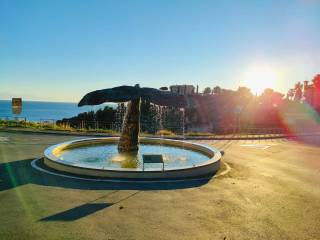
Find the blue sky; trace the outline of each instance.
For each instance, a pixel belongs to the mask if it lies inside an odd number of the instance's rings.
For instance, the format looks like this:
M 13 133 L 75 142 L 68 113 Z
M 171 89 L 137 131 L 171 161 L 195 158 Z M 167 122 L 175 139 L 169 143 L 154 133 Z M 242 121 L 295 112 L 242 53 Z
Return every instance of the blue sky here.
M 53 101 L 77 101 L 88 91 L 122 85 L 133 85 L 139 82 L 141 86 L 158 87 L 174 84 L 198 84 L 201 89 L 218 85 L 225 88 L 235 89 L 240 85 L 247 85 L 258 92 L 257 86 L 271 87 L 284 93 L 298 81 L 311 80 L 316 73 L 320 73 L 320 0 L 287 1 L 239 0 L 217 1 L 193 0 L 130 1 L 48 0 L 26 1 L 0 0 L 0 99 L 9 99 L 15 96 L 21 96 L 25 99 Z

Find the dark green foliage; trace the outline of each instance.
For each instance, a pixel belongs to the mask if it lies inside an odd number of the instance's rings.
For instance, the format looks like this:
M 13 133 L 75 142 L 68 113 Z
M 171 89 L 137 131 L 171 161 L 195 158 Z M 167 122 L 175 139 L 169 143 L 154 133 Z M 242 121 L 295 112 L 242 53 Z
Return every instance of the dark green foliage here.
M 244 131 L 244 129 L 273 128 L 287 130 L 283 120 L 286 114 L 292 115 L 303 114 L 306 112 L 301 110 L 303 104 L 298 101 L 290 101 L 290 98 L 284 98 L 284 95 L 271 89 L 267 89 L 259 96 L 254 96 L 247 87 L 240 87 L 235 91 L 221 88 L 217 86 L 213 88 L 212 94 L 207 88 L 206 95 L 191 95 L 192 101 L 196 103 L 196 107 L 189 107 L 184 110 L 172 107 L 166 107 L 155 105 L 146 100 L 141 100 L 141 107 L 140 126 L 141 132 L 153 134 L 160 130 L 164 129 L 169 130 L 176 134 L 180 134 L 184 132 L 206 132 L 224 134 Z M 82 113 L 75 117 L 68 119 L 64 119 L 60 122 L 69 124 L 74 128 L 79 128 L 112 129 L 120 132 L 124 114 L 126 110 L 126 105 L 122 103 L 115 109 L 106 106 L 103 110 L 98 110 L 96 113 L 92 112 Z M 317 121 L 320 121 L 317 112 L 313 118 Z M 305 110 L 308 107 L 304 106 Z
M 108 106 L 106 106 L 103 110 L 101 109 L 96 112 L 92 111 L 81 113 L 74 117 L 70 118 L 65 118 L 61 120 L 57 121 L 57 124 L 69 124 L 71 127 L 76 128 L 95 129 L 99 128 L 106 129 L 111 129 L 112 123 L 115 122 L 116 110 Z

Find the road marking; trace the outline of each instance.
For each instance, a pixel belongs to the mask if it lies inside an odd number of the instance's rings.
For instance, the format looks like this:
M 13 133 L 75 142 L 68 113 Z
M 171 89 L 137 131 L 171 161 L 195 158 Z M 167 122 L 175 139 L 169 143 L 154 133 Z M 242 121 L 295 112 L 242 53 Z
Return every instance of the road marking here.
M 225 162 L 220 160 L 220 163 L 223 163 L 226 167 L 226 169 L 220 173 L 215 175 L 214 174 L 214 178 L 215 178 L 225 175 L 231 171 L 231 169 L 230 165 L 229 165 Z
M 9 142 L 9 138 L 7 137 L 0 137 L 0 142 Z
M 244 147 L 249 147 L 258 149 L 262 149 L 264 150 L 270 148 L 271 146 L 275 146 L 277 144 L 242 144 L 239 146 Z

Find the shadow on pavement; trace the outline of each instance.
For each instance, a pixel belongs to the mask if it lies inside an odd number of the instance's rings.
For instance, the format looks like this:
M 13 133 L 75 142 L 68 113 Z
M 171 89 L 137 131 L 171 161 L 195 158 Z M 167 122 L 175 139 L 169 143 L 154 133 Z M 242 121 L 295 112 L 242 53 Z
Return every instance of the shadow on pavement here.
M 65 178 L 65 177 L 56 176 L 41 172 L 35 169 L 31 166 L 31 162 L 34 159 L 28 159 L 24 160 L 21 160 L 0 164 L 0 191 L 14 188 L 28 183 L 40 185 L 86 190 L 171 190 L 198 187 L 207 183 L 210 179 L 210 177 L 203 179 L 186 179 L 186 181 L 172 182 L 168 181 L 164 182 L 126 182 L 97 182 L 82 180 Z
M 78 206 L 68 210 L 40 219 L 40 221 L 73 221 L 87 216 L 103 209 L 113 205 L 114 204 L 102 203 L 88 203 L 80 206 Z

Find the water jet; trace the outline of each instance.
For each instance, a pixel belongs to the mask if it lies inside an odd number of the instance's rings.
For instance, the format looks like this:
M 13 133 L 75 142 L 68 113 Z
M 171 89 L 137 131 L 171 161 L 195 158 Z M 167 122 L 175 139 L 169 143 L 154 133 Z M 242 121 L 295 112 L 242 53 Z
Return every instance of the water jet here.
M 122 86 L 113 88 L 94 91 L 87 94 L 80 100 L 78 106 L 91 105 L 97 105 L 106 102 L 128 102 L 120 137 L 94 138 L 65 142 L 52 146 L 45 150 L 45 156 L 44 161 L 46 165 L 57 170 L 74 174 L 98 177 L 138 179 L 137 178 L 149 179 L 162 178 L 178 178 L 195 177 L 213 174 L 219 170 L 221 154 L 217 149 L 207 146 L 179 140 L 139 137 L 140 127 L 140 104 L 141 100 L 147 100 L 156 105 L 183 108 L 190 106 L 190 101 L 187 96 L 182 95 L 167 91 L 150 88 L 142 88 L 138 85 L 133 86 Z M 146 161 L 148 155 L 160 155 L 162 160 L 160 168 L 155 160 Z

